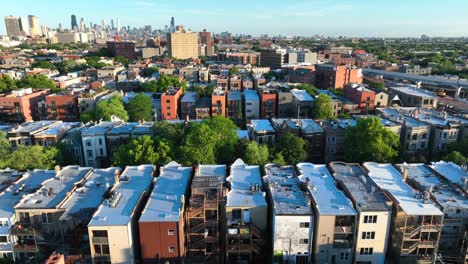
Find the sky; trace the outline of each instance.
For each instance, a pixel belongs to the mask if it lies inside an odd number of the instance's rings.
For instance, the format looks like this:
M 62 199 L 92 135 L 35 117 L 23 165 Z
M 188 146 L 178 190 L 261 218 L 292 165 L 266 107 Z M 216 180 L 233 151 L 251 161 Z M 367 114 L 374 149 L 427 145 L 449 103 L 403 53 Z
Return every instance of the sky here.
M 227 30 L 231 33 L 311 36 L 315 35 L 359 37 L 418 37 L 424 34 L 431 36 L 468 37 L 468 0 L 462 0 L 229 0 L 131 0 L 17 0 L 15 1 L 2 1 L 0 11 L 1 18 L 10 15 L 26 17 L 31 14 L 38 16 L 40 24 L 56 29 L 61 22 L 64 28 L 70 28 L 71 14 L 75 14 L 79 21 L 82 17 L 87 25 L 91 22 L 100 24 L 103 18 L 109 24 L 111 19 L 119 18 L 122 26 L 135 26 L 152 25 L 154 30 L 169 24 L 170 17 L 174 15 L 176 25 L 182 25 L 195 31 L 206 30 L 217 33 Z M 0 34 L 6 34 L 4 19 L 0 21 Z

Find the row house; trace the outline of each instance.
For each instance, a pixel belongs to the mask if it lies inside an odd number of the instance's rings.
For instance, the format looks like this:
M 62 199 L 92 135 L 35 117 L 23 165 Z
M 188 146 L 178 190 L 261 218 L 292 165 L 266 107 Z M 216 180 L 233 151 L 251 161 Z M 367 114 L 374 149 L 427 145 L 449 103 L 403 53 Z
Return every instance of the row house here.
M 45 96 L 49 94 L 49 90 L 34 90 L 31 88 L 24 88 L 22 89 L 14 90 L 7 94 L 0 94 L 0 120 L 19 123 L 32 121 L 37 118 L 38 106 L 38 102 L 45 100 Z
M 408 107 L 416 107 L 430 109 L 437 107 L 438 100 L 436 94 L 427 90 L 422 89 L 415 86 L 411 86 L 407 86 L 395 87 L 389 87 L 388 92 L 393 96 L 397 96 L 403 106 Z
M 243 118 L 242 107 L 242 93 L 239 91 L 232 90 L 227 92 L 226 101 L 226 117 L 232 119 L 236 122 L 241 122 Z
M 329 162 L 337 160 L 344 160 L 345 152 L 345 136 L 347 127 L 356 126 L 356 120 L 350 119 L 339 119 L 335 120 L 320 121 L 319 125 L 323 129 L 324 133 L 323 157 L 325 162 Z
M 180 104 L 180 100 L 182 96 L 183 91 L 182 88 L 168 87 L 168 89 L 161 96 L 161 103 L 162 119 L 165 120 L 175 120 L 179 119 L 178 113 L 179 113 Z
M 226 116 L 226 103 L 227 93 L 225 89 L 221 87 L 216 87 L 213 91 L 211 99 L 211 115 L 214 116 L 220 115 L 222 116 Z
M 208 97 L 201 97 L 197 102 L 195 108 L 195 119 L 209 119 L 211 116 L 211 99 Z
M 253 82 L 251 77 L 246 75 L 245 75 L 241 77 L 242 81 L 242 88 L 243 90 L 254 89 L 254 82 Z
M 199 96 L 197 92 L 192 91 L 188 91 L 182 96 L 180 104 L 180 115 L 182 120 L 192 119 L 196 119 L 196 111 L 197 101 L 199 100 Z
M 313 248 L 314 256 L 313 263 L 354 263 L 354 251 L 356 240 L 356 222 L 357 214 L 351 202 L 342 191 L 337 188 L 336 183 L 325 165 L 317 165 L 309 163 L 299 163 L 297 165 L 300 174 L 299 178 L 305 189 L 311 194 L 315 217 L 314 226 Z
M 187 193 L 192 173 L 192 167 L 184 167 L 173 161 L 160 168 L 160 174 L 156 181 L 155 186 L 144 208 L 138 221 L 139 236 L 141 248 L 141 257 L 144 263 L 180 263 L 185 256 L 184 212 Z
M 401 263 L 435 263 L 439 244 L 439 240 L 444 217 L 444 213 L 431 201 L 430 196 L 411 188 L 406 182 L 408 175 L 406 170 L 402 174 L 394 167 L 390 164 L 380 164 L 372 162 L 366 162 L 362 164 L 369 177 L 387 196 L 393 202 L 392 225 L 390 229 L 390 245 L 388 257 L 391 261 Z
M 65 92 L 67 93 L 58 93 L 45 96 L 45 100 L 38 103 L 38 115 L 41 119 L 52 120 L 75 121 L 79 119 L 79 112 L 78 101 L 79 95 L 77 94 L 71 93 Z
M 275 130 L 268 119 L 254 119 L 250 121 L 248 125 L 247 124 L 250 139 L 260 144 L 274 144 L 275 142 L 276 132 Z
M 357 68 L 346 65 L 338 66 L 331 64 L 319 64 L 316 68 L 316 86 L 323 89 L 330 89 L 328 88 L 340 89 L 344 88 L 345 85 L 349 83 L 356 83 L 361 84 L 363 80 L 363 76 L 362 69 Z
M 315 99 L 307 92 L 304 90 L 294 89 L 290 91 L 293 95 L 293 103 L 295 111 L 297 118 L 309 118 L 312 116 L 314 103 Z
M 62 123 L 61 121 L 51 121 L 43 120 L 45 121 L 28 122 L 21 124 L 16 127 L 11 128 L 7 133 L 7 137 L 12 147 L 17 147 L 20 145 L 24 145 L 28 146 L 31 145 L 35 145 L 34 136 L 39 133 L 54 127 Z
M 116 177 L 115 184 L 104 201 L 93 215 L 87 226 L 91 256 L 93 264 L 104 263 L 137 263 L 140 250 L 138 223 L 139 216 L 153 183 L 153 177 L 156 167 L 152 165 L 141 165 L 139 166 L 127 166 L 120 176 Z
M 258 88 L 258 93 L 260 97 L 260 118 L 269 118 L 276 117 L 277 107 L 277 97 L 278 99 L 277 91 L 276 89 L 263 86 Z
M 367 88 L 363 85 L 361 84 L 351 83 L 344 86 L 344 96 L 349 99 L 353 102 L 357 104 L 358 104 L 358 108 L 366 111 L 367 112 L 373 109 L 375 104 L 375 92 Z
M 258 95 L 256 90 L 244 90 L 243 94 L 244 104 L 244 116 L 247 120 L 260 118 L 260 98 Z
M 274 164 L 266 164 L 265 169 L 266 174 L 263 178 L 271 206 L 271 216 L 270 223 L 272 230 L 271 235 L 271 239 L 273 246 L 273 262 L 284 263 L 295 263 L 299 264 L 311 263 L 312 259 L 312 247 L 314 235 L 314 214 L 310 202 L 311 198 L 309 194 L 303 191 L 301 184 L 297 176 L 294 166 L 281 166 Z
M 240 91 L 244 90 L 243 89 L 242 84 L 242 80 L 240 76 L 238 75 L 230 75 L 229 80 L 229 90 Z
M 437 173 L 443 178 L 447 180 L 465 192 L 468 192 L 468 175 L 467 171 L 466 166 L 461 167 L 452 162 L 438 161 L 440 162 L 433 162 L 428 166 Z

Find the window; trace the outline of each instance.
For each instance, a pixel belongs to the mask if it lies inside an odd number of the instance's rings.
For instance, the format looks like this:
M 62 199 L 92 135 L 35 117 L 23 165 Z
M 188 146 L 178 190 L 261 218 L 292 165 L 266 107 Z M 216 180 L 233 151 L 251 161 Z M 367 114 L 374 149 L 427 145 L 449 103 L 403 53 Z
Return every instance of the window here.
M 375 232 L 363 232 L 362 235 L 362 239 L 375 239 Z
M 0 236 L 0 243 L 7 243 L 8 241 L 8 237 L 6 236 Z
M 241 209 L 234 209 L 232 212 L 232 219 L 241 219 Z
M 167 102 L 169 105 L 170 101 L 171 100 L 166 100 L 166 104 Z
M 373 248 L 360 248 L 360 255 L 372 255 L 373 253 Z
M 87 153 L 88 157 L 92 157 L 93 155 L 93 151 L 91 150 L 87 150 Z
M 92 145 L 91 141 L 86 141 L 86 146 L 91 146 Z
M 300 228 L 309 228 L 309 222 L 301 222 L 300 224 Z
M 175 247 L 171 246 L 168 248 L 169 253 L 170 252 L 171 253 L 175 252 Z
M 427 135 L 425 132 L 423 135 L 422 133 L 422 138 L 425 139 L 426 139 Z
M 93 237 L 108 237 L 107 232 L 106 230 L 94 230 L 92 231 Z
M 340 255 L 340 260 L 349 260 L 349 253 L 347 252 L 341 252 Z
M 413 134 L 412 136 L 412 140 L 416 140 L 417 138 L 417 134 Z
M 299 244 L 306 244 L 307 246 L 308 243 L 308 239 L 299 239 Z
M 102 247 L 102 254 L 108 254 L 106 255 L 110 254 L 109 247 L 109 245 L 105 244 L 103 244 Z
M 41 216 L 42 223 L 49 223 L 49 218 L 51 218 L 51 213 L 42 213 Z
M 425 148 L 425 142 L 421 142 L 421 148 Z
M 375 215 L 371 215 L 369 216 L 364 216 L 364 223 L 376 223 L 377 221 L 377 216 Z
M 170 229 L 168 231 L 168 235 L 174 235 L 174 230 Z
M 103 139 L 99 138 L 99 145 L 102 145 L 102 140 Z
M 102 254 L 101 247 L 100 245 L 94 245 L 94 248 L 95 254 Z

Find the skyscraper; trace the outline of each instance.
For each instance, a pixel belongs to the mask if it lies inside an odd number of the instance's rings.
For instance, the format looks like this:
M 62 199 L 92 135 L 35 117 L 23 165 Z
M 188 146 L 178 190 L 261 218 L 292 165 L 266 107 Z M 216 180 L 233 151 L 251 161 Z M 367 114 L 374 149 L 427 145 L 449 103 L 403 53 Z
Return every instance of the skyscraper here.
M 121 19 L 117 18 L 117 31 L 121 32 L 120 31 L 121 28 L 120 24 L 120 20 Z
M 111 19 L 111 28 L 113 31 L 114 27 L 114 21 L 115 20 Z
M 30 32 L 29 32 L 32 37 L 38 36 L 41 35 L 38 21 L 38 17 L 33 15 L 29 15 L 28 18 Z
M 170 27 L 169 28 L 169 32 L 171 33 L 176 31 L 175 24 L 175 22 L 174 17 L 171 17 Z
M 18 17 L 12 16 L 8 16 L 6 17 L 5 18 L 5 23 L 7 34 L 8 36 L 13 37 L 20 36 L 21 34 L 20 25 Z
M 77 29 L 78 27 L 76 15 L 72 14 L 71 17 L 71 27 L 72 31 L 73 29 Z
M 85 30 L 85 26 L 86 28 L 84 20 L 82 17 L 80 21 L 79 30 L 80 32 L 84 32 Z

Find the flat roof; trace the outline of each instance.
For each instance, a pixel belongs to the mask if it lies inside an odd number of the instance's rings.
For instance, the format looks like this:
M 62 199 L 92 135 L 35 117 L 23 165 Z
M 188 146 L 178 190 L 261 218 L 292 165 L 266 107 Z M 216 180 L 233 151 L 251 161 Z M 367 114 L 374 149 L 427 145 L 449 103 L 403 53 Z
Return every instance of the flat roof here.
M 295 122 L 301 127 L 303 133 L 319 133 L 323 132 L 323 128 L 318 124 L 314 121 L 311 119 L 291 119 Z
M 406 126 L 413 127 L 428 127 L 429 125 L 418 120 L 414 118 L 409 117 L 406 115 L 393 108 L 378 108 L 378 110 L 385 118 L 390 120 L 391 121 L 401 124 L 406 124 Z
M 91 136 L 95 134 L 104 134 L 114 127 L 115 126 L 119 125 L 121 122 L 117 122 L 103 121 L 98 124 L 88 127 L 83 130 L 82 131 L 82 135 L 85 136 Z
M 20 178 L 2 192 L 0 194 L 0 218 L 9 218 L 15 214 L 15 205 L 26 195 L 39 189 L 44 181 L 53 178 L 56 174 L 54 170 L 39 170 L 37 169 L 26 173 Z
M 318 165 L 310 163 L 299 163 L 297 166 L 301 174 L 299 177 L 300 181 L 306 184 L 312 197 L 315 202 L 317 211 L 321 215 L 355 215 L 357 214 L 351 202 L 342 191 L 337 189 L 335 181 L 326 167 L 326 165 Z
M 408 173 L 408 178 L 420 185 L 423 190 L 431 193 L 436 200 L 440 207 L 445 209 L 450 208 L 461 208 L 468 211 L 468 199 L 452 186 L 438 176 L 425 165 L 421 163 L 417 164 L 398 164 L 399 170 L 407 169 Z
M 39 136 L 56 135 L 62 132 L 65 132 L 71 129 L 80 125 L 82 123 L 80 122 L 63 122 L 56 125 L 38 133 L 37 132 L 36 136 Z
M 60 121 L 55 121 L 57 120 L 49 121 L 43 120 L 45 121 L 35 121 L 23 123 L 16 127 L 14 127 L 7 132 L 10 133 L 30 133 L 35 132 L 46 127 L 48 127 L 53 125 L 57 125 L 62 122 Z
M 315 100 L 309 93 L 304 90 L 294 89 L 291 90 L 292 93 L 298 101 L 303 102 L 313 102 Z
M 424 98 L 430 98 L 434 99 L 436 98 L 435 94 L 427 90 L 422 89 L 414 87 L 408 86 L 404 86 L 402 87 L 389 87 L 389 89 L 401 92 L 409 95 L 416 96 Z
M 271 198 L 275 215 L 312 215 L 313 213 L 311 206 L 306 195 L 299 187 L 300 182 L 293 166 L 282 166 L 275 164 L 268 164 L 264 166 L 266 174 L 263 178 L 269 189 L 270 190 Z
M 55 208 L 60 205 L 69 194 L 71 192 L 75 190 L 77 184 L 83 181 L 93 168 L 73 165 L 64 167 L 56 175 L 56 176 L 43 182 L 41 188 L 35 192 L 25 196 L 15 207 L 15 209 L 32 209 Z
M 251 119 L 250 122 L 249 127 L 253 127 L 251 128 L 255 131 L 266 131 L 275 132 L 275 131 L 270 122 L 268 119 Z
M 257 165 L 246 165 L 242 159 L 237 159 L 231 166 L 230 171 L 230 175 L 227 179 L 231 186 L 231 190 L 227 193 L 227 200 L 226 207 L 266 207 L 265 194 L 262 190 L 262 182 L 260 172 L 260 167 Z M 259 190 L 252 190 L 256 185 Z
M 250 139 L 249 135 L 248 130 L 238 130 L 240 129 L 236 130 L 235 131 L 237 135 L 237 138 L 240 139 L 244 138 L 246 139 Z
M 123 226 L 128 224 L 131 220 L 135 209 L 143 193 L 150 188 L 153 180 L 153 173 L 157 168 L 153 165 L 141 165 L 137 166 L 127 166 L 119 178 L 119 182 L 115 184 L 112 190 L 113 196 L 102 203 L 94 214 L 88 226 Z
M 155 186 L 138 222 L 179 222 L 180 220 L 184 196 L 186 195 L 192 171 L 192 167 L 184 167 L 177 163 L 172 161 L 161 168 L 161 174 L 156 180 Z
M 290 119 L 286 118 L 272 118 L 271 120 L 272 124 L 276 127 L 279 127 L 285 124 L 291 129 L 301 129 L 301 127 L 295 122 Z
M 240 91 L 234 91 L 230 90 L 229 92 L 228 90 L 227 96 L 227 100 L 236 100 L 240 101 L 242 99 L 242 95 Z
M 115 175 L 120 174 L 121 168 L 117 167 L 111 167 L 103 169 L 93 169 L 92 173 L 87 178 L 82 187 L 78 188 L 60 208 L 66 210 L 58 220 L 64 221 L 69 220 L 87 219 L 89 221 L 96 209 L 97 209 L 104 199 L 104 195 L 108 188 L 113 186 L 115 181 Z
M 244 90 L 243 94 L 245 99 L 245 100 L 252 101 L 260 101 L 259 96 L 256 90 Z
M 452 162 L 438 161 L 440 162 L 433 162 L 430 166 L 432 169 L 450 181 L 466 191 L 467 187 L 468 179 L 468 175 L 467 170 L 459 166 Z
M 387 204 L 388 200 L 384 193 L 378 190 L 376 185 L 367 176 L 363 169 L 357 164 L 338 162 L 331 162 L 329 165 L 333 173 L 334 178 L 342 182 L 354 202 L 355 206 L 361 211 L 389 211 L 391 210 Z
M 419 192 L 410 187 L 405 181 L 404 183 L 401 173 L 394 167 L 390 164 L 381 164 L 373 162 L 365 162 L 364 164 L 365 168 L 369 171 L 368 175 L 380 188 L 385 190 L 391 194 L 397 201 L 402 210 L 408 215 L 443 215 L 443 213 L 430 201 L 419 198 Z
M 204 165 L 202 164 L 197 166 L 197 168 L 195 172 L 195 177 L 199 176 L 206 177 L 221 177 L 222 181 L 225 182 L 226 180 L 226 165 Z
M 199 97 L 197 92 L 193 91 L 187 91 L 183 96 L 181 100 L 181 102 L 186 103 L 195 103 Z
M 155 122 L 151 121 L 146 121 L 142 123 L 138 123 L 134 128 L 131 133 L 135 135 L 151 134 L 152 132 L 152 127 L 154 126 Z
M 128 123 L 121 123 L 112 127 L 107 133 L 108 134 L 130 134 L 135 128 L 138 124 L 139 123 L 130 122 Z

